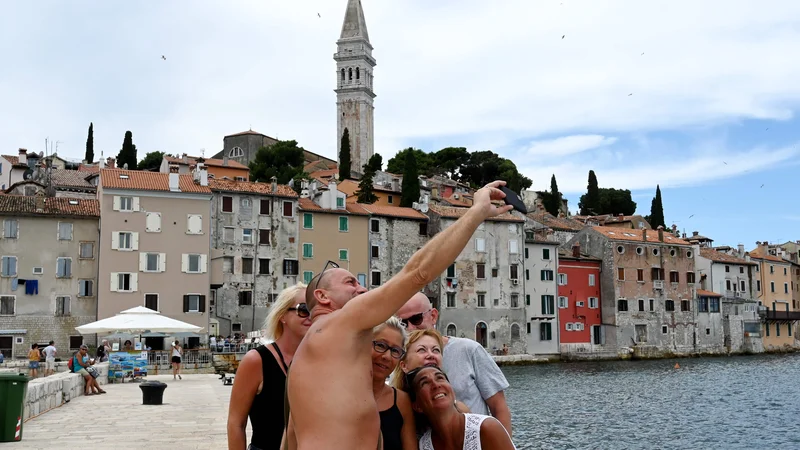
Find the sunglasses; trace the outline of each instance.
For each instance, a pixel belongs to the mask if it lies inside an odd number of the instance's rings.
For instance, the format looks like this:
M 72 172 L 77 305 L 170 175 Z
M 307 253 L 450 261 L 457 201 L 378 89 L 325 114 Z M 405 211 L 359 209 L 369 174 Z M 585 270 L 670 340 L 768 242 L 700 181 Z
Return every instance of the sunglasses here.
M 293 307 L 288 308 L 288 311 L 296 311 L 296 314 L 301 318 L 305 318 L 309 317 L 310 313 L 307 308 L 307 307 L 306 303 L 300 303 Z
M 416 314 L 409 317 L 401 320 L 402 325 L 407 328 L 409 323 L 415 326 L 419 326 L 422 322 L 426 314 L 433 310 L 429 309 L 428 311 L 421 313 Z
M 379 341 L 372 341 L 373 349 L 382 354 L 390 350 L 390 355 L 395 359 L 400 359 L 404 356 L 406 352 L 402 349 L 397 347 L 393 347 L 383 342 Z
M 340 267 L 335 261 L 328 260 L 322 270 L 309 284 L 307 292 L 313 293 L 318 287 L 322 278 L 327 270 Z M 313 283 L 313 288 L 310 287 Z

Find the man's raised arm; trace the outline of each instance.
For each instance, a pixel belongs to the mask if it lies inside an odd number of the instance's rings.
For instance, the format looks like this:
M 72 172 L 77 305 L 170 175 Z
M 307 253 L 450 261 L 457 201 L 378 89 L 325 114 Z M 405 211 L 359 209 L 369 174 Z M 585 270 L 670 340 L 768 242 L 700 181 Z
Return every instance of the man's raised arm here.
M 495 181 L 479 189 L 474 196 L 473 206 L 451 226 L 441 232 L 412 256 L 402 270 L 383 285 L 375 289 L 360 295 L 348 302 L 342 310 L 358 329 L 366 330 L 385 322 L 416 293 L 442 273 L 457 257 L 468 243 L 476 229 L 484 220 L 510 211 L 513 208 L 509 205 L 498 207 L 491 201 L 504 199 L 505 195 L 498 187 L 506 184 L 504 181 Z

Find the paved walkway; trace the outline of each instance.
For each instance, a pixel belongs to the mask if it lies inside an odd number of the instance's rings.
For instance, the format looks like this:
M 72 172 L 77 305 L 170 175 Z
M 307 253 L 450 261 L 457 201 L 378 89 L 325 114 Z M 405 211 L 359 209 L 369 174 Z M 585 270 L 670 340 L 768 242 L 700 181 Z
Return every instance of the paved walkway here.
M 103 386 L 107 394 L 87 397 L 81 396 L 62 406 L 30 420 L 24 424 L 22 441 L 11 446 L 15 449 L 100 448 L 148 450 L 153 449 L 227 449 L 227 415 L 231 386 L 224 386 L 217 375 L 184 375 L 183 380 L 173 381 L 171 375 L 147 376 L 151 380 L 158 380 L 169 384 L 164 393 L 164 404 L 157 406 L 142 406 L 142 395 L 137 383 L 114 384 Z

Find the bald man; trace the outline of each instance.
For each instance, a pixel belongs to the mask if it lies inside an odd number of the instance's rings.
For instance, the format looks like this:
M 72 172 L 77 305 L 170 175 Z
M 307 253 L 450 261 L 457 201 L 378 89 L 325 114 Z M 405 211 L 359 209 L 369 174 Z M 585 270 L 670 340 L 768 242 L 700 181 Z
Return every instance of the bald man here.
M 506 182 L 495 181 L 475 192 L 473 206 L 454 224 L 443 231 L 412 256 L 402 271 L 378 288 L 367 292 L 352 273 L 338 268 L 324 271 L 313 278 L 306 292 L 306 304 L 311 313 L 312 325 L 296 352 L 288 377 L 288 398 L 291 408 L 287 441 L 289 447 L 301 450 L 373 450 L 380 447 L 380 419 L 372 388 L 371 359 L 372 329 L 389 318 L 418 291 L 438 276 L 453 262 L 469 241 L 477 228 L 484 220 L 509 211 L 511 206 L 498 207 L 491 202 L 506 196 L 497 188 Z
M 491 415 L 501 422 L 511 435 L 511 414 L 504 393 L 509 385 L 504 375 L 495 362 L 484 348 L 474 340 L 455 337 L 442 336 L 445 344 L 442 350 L 442 368 L 448 376 L 457 399 L 465 403 L 472 413 Z M 409 330 L 434 329 L 438 319 L 438 310 L 432 306 L 429 298 L 419 291 L 396 313 Z

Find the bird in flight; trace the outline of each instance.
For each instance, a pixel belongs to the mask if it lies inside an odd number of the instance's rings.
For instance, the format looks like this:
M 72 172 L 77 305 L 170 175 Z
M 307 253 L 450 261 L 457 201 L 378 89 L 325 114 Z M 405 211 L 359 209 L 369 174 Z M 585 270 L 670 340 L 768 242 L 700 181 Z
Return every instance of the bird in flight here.
M 760 188 L 763 188 L 764 186 L 764 184 L 762 184 Z
M 723 161 L 723 164 L 728 165 L 727 162 Z
M 693 214 L 688 217 L 691 218 L 695 215 Z
M 565 35 L 562 35 L 562 41 L 565 37 Z
M 163 55 L 160 57 L 164 60 L 166 60 L 166 57 Z
M 322 18 L 321 17 L 321 14 L 319 13 L 318 12 L 318 17 Z
M 632 96 L 634 94 L 630 93 L 629 92 L 628 96 Z

